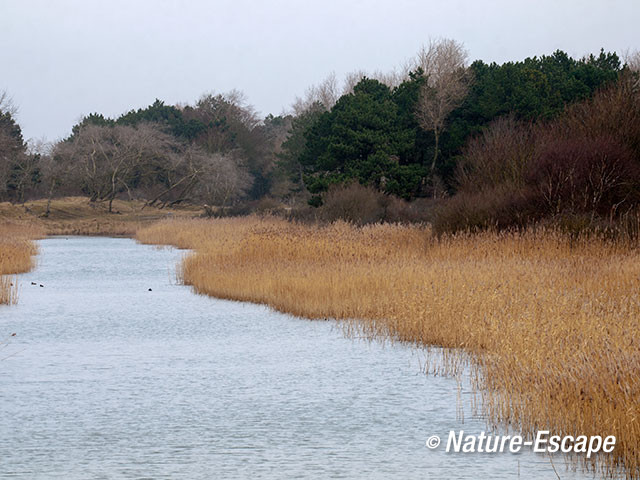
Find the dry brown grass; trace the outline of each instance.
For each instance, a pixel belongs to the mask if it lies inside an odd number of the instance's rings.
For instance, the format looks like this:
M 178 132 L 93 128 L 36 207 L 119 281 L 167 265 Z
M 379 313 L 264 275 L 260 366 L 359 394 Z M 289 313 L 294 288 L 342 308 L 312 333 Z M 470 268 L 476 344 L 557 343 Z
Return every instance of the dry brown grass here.
M 16 205 L 5 202 L 0 204 L 0 219 L 5 218 L 17 223 L 29 225 L 35 225 L 43 229 L 47 235 L 91 235 L 114 236 L 133 236 L 138 229 L 168 217 L 193 217 L 198 215 L 203 211 L 196 207 L 185 207 L 160 209 L 152 207 L 144 207 L 144 201 L 132 201 L 114 200 L 113 205 L 114 213 L 109 213 L 107 204 L 98 202 L 91 202 L 85 197 L 66 197 L 51 201 L 49 216 L 45 216 L 47 200 L 36 200 L 27 202 L 23 205 Z
M 34 265 L 34 261 L 33 257 L 37 252 L 37 247 L 32 240 L 43 236 L 44 232 L 39 226 L 9 222 L 0 218 L 0 304 L 11 304 L 17 302 L 17 280 L 10 275 L 29 271 Z
M 0 305 L 6 305 L 13 304 L 17 303 L 18 294 L 15 279 L 8 276 L 0 276 Z
M 541 231 L 518 234 L 457 235 L 435 239 L 427 228 L 392 225 L 375 225 L 358 228 L 342 223 L 321 227 L 304 226 L 273 219 L 231 219 L 163 222 L 139 231 L 136 238 L 145 243 L 168 244 L 197 250 L 182 263 L 182 279 L 201 293 L 223 298 L 267 304 L 280 311 L 311 318 L 361 319 L 349 324 L 366 335 L 428 345 L 437 345 L 469 353 L 478 387 L 483 396 L 485 410 L 491 420 L 530 433 L 545 427 L 560 435 L 617 435 L 615 453 L 597 460 L 602 469 L 624 467 L 631 477 L 640 477 L 640 254 L 634 248 L 593 238 L 571 239 L 558 233 Z

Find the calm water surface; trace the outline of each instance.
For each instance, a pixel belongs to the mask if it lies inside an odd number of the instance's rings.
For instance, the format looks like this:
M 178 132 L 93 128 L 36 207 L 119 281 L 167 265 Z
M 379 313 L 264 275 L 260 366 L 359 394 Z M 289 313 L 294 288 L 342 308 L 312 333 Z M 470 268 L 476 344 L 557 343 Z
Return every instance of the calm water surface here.
M 213 299 L 193 294 L 188 287 L 176 285 L 174 269 L 183 252 L 139 245 L 128 239 L 70 237 L 41 240 L 37 269 L 20 277 L 19 305 L 0 308 L 0 333 L 18 333 L 0 353 L 0 478 L 41 479 L 122 479 L 301 478 L 475 478 L 557 478 L 547 458 L 529 453 L 484 455 L 444 453 L 444 446 L 430 451 L 423 444 L 430 434 L 446 436 L 451 428 L 477 434 L 487 428 L 483 420 L 466 417 L 463 424 L 456 416 L 457 385 L 453 379 L 421 374 L 422 353 L 415 349 L 346 339 L 334 322 L 313 322 L 277 313 L 260 306 Z M 561 459 L 554 460 L 562 479 L 593 478 L 567 470 Z

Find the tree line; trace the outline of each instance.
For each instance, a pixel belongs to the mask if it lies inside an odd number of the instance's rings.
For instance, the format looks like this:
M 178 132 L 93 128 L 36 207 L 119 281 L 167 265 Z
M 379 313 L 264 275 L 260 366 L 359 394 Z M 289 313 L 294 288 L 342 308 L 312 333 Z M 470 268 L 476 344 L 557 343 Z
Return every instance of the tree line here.
M 203 95 L 194 105 L 168 105 L 158 99 L 151 105 L 111 119 L 95 112 L 72 127 L 70 135 L 46 149 L 28 148 L 6 95 L 0 101 L 0 200 L 16 202 L 67 195 L 86 195 L 90 201 L 112 203 L 115 198 L 143 199 L 147 204 L 161 207 L 183 203 L 222 207 L 253 203 L 269 198 L 281 204 L 323 206 L 333 186 L 356 183 L 386 195 L 412 201 L 417 199 L 448 200 L 442 218 L 462 217 L 449 223 L 451 228 L 495 222 L 505 211 L 466 212 L 462 206 L 476 196 L 509 198 L 503 210 L 518 210 L 515 198 L 528 198 L 546 182 L 556 183 L 548 189 L 578 191 L 601 198 L 580 210 L 614 215 L 635 204 L 637 184 L 631 166 L 640 165 L 637 132 L 622 133 L 621 126 L 603 108 L 592 105 L 608 92 L 618 91 L 621 112 L 632 112 L 638 95 L 637 56 L 622 62 L 617 54 L 604 51 L 575 60 L 562 51 L 502 64 L 469 61 L 464 47 L 451 39 L 432 40 L 399 70 L 389 73 L 352 72 L 341 87 L 334 75 L 309 89 L 304 97 L 296 100 L 289 113 L 261 118 L 239 92 Z M 627 184 L 624 194 L 585 193 L 577 178 L 596 174 L 575 172 L 593 167 L 606 157 L 629 165 L 620 171 Z M 599 121 L 610 124 L 606 135 L 599 129 L 572 134 L 566 124 L 577 121 L 579 108 L 604 117 Z M 557 200 L 558 192 L 544 194 L 553 200 L 536 202 L 536 215 L 577 209 L 576 203 Z M 526 155 L 512 144 L 527 144 Z M 541 180 L 539 171 L 556 172 Z M 597 159 L 586 157 L 595 150 Z

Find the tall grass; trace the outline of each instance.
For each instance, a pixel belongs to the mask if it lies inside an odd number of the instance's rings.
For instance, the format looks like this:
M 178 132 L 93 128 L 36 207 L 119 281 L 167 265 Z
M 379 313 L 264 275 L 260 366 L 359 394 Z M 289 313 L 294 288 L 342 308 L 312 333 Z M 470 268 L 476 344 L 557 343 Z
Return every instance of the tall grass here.
M 0 305 L 6 305 L 13 304 L 17 303 L 18 295 L 17 284 L 15 279 L 9 276 L 0 276 Z
M 182 264 L 181 274 L 185 283 L 193 286 L 197 292 L 223 298 L 267 304 L 280 311 L 311 318 L 334 318 L 346 320 L 361 334 L 425 345 L 438 345 L 470 354 L 473 372 L 489 419 L 531 433 L 544 427 L 558 434 L 587 435 L 617 435 L 615 453 L 597 460 L 602 469 L 625 468 L 631 477 L 640 477 L 640 254 L 635 248 L 603 239 L 571 236 L 543 230 L 514 233 L 457 234 L 435 238 L 427 227 L 388 225 L 355 227 L 341 222 L 321 227 L 305 226 L 274 219 L 234 218 L 209 221 L 166 221 L 137 232 L 138 241 L 196 249 Z
M 37 252 L 37 246 L 33 243 L 32 239 L 43 236 L 43 230 L 37 226 L 0 221 L 0 305 L 14 303 L 17 301 L 17 281 L 9 275 L 29 271 L 34 265 L 33 257 Z

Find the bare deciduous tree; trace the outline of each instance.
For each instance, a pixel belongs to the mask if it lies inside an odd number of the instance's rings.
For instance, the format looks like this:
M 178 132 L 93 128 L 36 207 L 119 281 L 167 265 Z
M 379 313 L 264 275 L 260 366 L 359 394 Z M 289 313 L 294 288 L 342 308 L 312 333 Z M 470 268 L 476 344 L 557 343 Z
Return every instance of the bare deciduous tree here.
M 623 55 L 625 64 L 629 69 L 635 77 L 634 80 L 634 87 L 639 89 L 640 85 L 640 50 L 636 50 L 632 51 L 627 50 Z
M 260 123 L 259 117 L 253 107 L 247 103 L 245 95 L 236 89 L 222 94 L 207 94 L 202 96 L 194 107 L 186 107 L 183 111 L 183 115 L 187 120 L 195 119 L 211 127 L 202 132 L 196 140 L 201 147 L 210 152 L 224 152 L 233 150 L 246 144 L 255 143 L 252 134 Z
M 344 94 L 348 94 L 352 93 L 356 85 L 365 77 L 369 77 L 368 73 L 364 70 L 355 70 L 348 73 L 345 77 L 342 93 Z
M 377 80 L 392 89 L 396 87 L 409 78 L 409 73 L 416 67 L 410 62 L 405 62 L 403 65 L 386 72 L 381 70 L 377 70 L 370 73 L 363 70 L 356 70 L 351 72 L 346 75 L 342 93 L 347 94 L 352 93 L 356 85 L 365 77 L 371 79 Z
M 299 116 L 308 111 L 315 105 L 319 105 L 325 110 L 330 110 L 337 102 L 342 95 L 352 93 L 355 86 L 365 77 L 378 80 L 392 88 L 397 86 L 408 77 L 408 73 L 411 69 L 408 62 L 400 68 L 389 71 L 391 72 L 376 71 L 370 74 L 364 70 L 357 70 L 347 73 L 341 86 L 334 72 L 332 73 L 320 83 L 313 85 L 307 89 L 303 98 L 297 97 L 292 106 L 292 111 L 295 116 Z
M 397 87 L 409 78 L 409 74 L 413 69 L 410 62 L 405 62 L 404 64 L 389 71 L 383 71 L 377 70 L 369 77 L 379 81 L 392 89 Z
M 177 146 L 165 156 L 156 158 L 146 164 L 141 172 L 141 184 L 138 188 L 147 200 L 144 206 L 152 206 L 159 205 L 161 209 L 168 204 L 173 206 L 191 198 L 189 196 L 198 181 L 198 177 L 202 170 L 200 158 L 204 153 L 199 148 L 192 146 L 184 148 Z
M 223 207 L 227 206 L 231 202 L 245 196 L 251 187 L 252 183 L 252 177 L 244 167 L 240 158 L 231 154 L 219 154 L 208 155 L 203 160 L 202 170 L 200 174 L 200 181 L 198 185 L 197 195 L 205 204 L 216 205 Z
M 48 217 L 50 214 L 51 201 L 57 189 L 66 183 L 70 180 L 72 168 L 70 164 L 61 161 L 53 155 L 54 146 L 50 144 L 44 143 L 31 148 L 40 155 L 39 169 L 43 179 L 41 184 L 42 192 L 47 198 L 46 210 L 43 216 Z
M 236 150 L 226 153 L 210 153 L 194 145 L 188 145 L 165 133 L 152 124 L 140 124 L 136 127 L 118 125 L 110 126 L 86 125 L 69 141 L 60 142 L 56 145 L 50 158 L 46 158 L 43 165 L 49 198 L 58 186 L 66 184 L 75 184 L 94 201 L 107 201 L 111 213 L 113 200 L 119 195 L 127 195 L 130 199 L 142 197 L 147 199 L 146 205 L 156 205 L 162 207 L 188 201 L 224 205 L 245 195 L 252 183 L 252 177 L 248 172 L 240 155 Z
M 143 168 L 145 162 L 166 154 L 167 149 L 172 140 L 169 136 L 150 125 L 142 124 L 136 127 L 118 125 L 111 127 L 88 125 L 82 128 L 72 141 L 58 144 L 53 155 L 74 166 L 75 174 L 91 201 L 104 200 L 109 201 L 109 212 L 112 212 L 112 204 L 118 192 L 126 191 L 131 198 L 132 182 L 137 179 L 135 173 Z
M 163 172 L 164 181 L 160 184 L 155 184 L 159 193 L 148 201 L 148 205 L 160 204 L 161 208 L 168 204 L 173 205 L 187 201 L 198 202 L 211 205 L 224 206 L 229 202 L 236 200 L 245 196 L 252 183 L 252 178 L 238 153 L 208 153 L 195 146 L 188 146 L 170 154 L 167 158 L 167 163 Z
M 316 85 L 313 85 L 307 89 L 303 98 L 297 97 L 292 106 L 293 113 L 297 116 L 302 114 L 310 109 L 314 105 L 321 105 L 324 110 L 330 110 L 335 104 L 341 95 L 341 91 L 335 73 L 331 73 L 321 82 Z
M 295 116 L 299 116 L 308 111 L 315 105 L 319 105 L 325 110 L 330 110 L 337 102 L 342 95 L 346 95 L 352 93 L 355 86 L 364 78 L 368 78 L 377 80 L 391 88 L 397 87 L 404 81 L 409 78 L 409 72 L 415 68 L 413 62 L 408 61 L 399 67 L 387 72 L 377 70 L 371 73 L 361 69 L 350 72 L 346 74 L 341 87 L 335 73 L 331 73 L 321 82 L 308 88 L 305 93 L 304 97 L 297 97 L 292 106 L 292 111 Z
M 18 110 L 12 99 L 6 91 L 0 91 L 0 112 L 9 114 L 14 118 Z
M 425 76 L 425 81 L 421 89 L 420 97 L 416 111 L 416 119 L 423 130 L 434 132 L 435 146 L 431 167 L 432 174 L 434 172 L 439 151 L 439 139 L 447 118 L 452 111 L 459 105 L 467 94 L 470 81 L 467 65 L 468 54 L 463 45 L 451 39 L 430 40 L 428 45 L 421 48 L 416 59 L 416 67 L 421 68 Z

